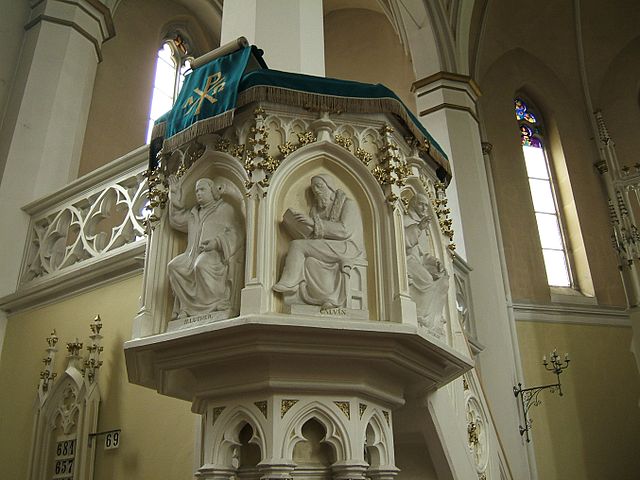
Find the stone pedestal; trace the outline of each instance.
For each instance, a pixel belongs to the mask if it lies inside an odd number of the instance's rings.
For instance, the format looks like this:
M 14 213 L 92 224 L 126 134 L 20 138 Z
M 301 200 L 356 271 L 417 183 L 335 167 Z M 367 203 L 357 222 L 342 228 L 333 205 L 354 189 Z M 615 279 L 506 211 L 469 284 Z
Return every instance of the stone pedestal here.
M 262 479 L 289 479 L 296 468 L 305 469 L 305 458 L 315 463 L 316 447 L 325 449 L 333 478 L 347 480 L 370 478 L 391 479 L 395 476 L 392 411 L 403 404 L 404 390 L 430 391 L 446 383 L 470 367 L 465 358 L 450 349 L 432 342 L 413 327 L 407 326 L 390 329 L 372 322 L 345 322 L 326 320 L 318 326 L 289 317 L 247 316 L 201 327 L 127 342 L 126 355 L 130 381 L 158 390 L 161 394 L 193 401 L 193 411 L 203 415 L 203 465 L 198 472 L 199 478 L 220 480 L 229 478 L 230 473 L 257 467 Z M 311 421 L 319 436 L 306 433 Z M 246 465 L 246 458 L 253 458 L 254 462 Z

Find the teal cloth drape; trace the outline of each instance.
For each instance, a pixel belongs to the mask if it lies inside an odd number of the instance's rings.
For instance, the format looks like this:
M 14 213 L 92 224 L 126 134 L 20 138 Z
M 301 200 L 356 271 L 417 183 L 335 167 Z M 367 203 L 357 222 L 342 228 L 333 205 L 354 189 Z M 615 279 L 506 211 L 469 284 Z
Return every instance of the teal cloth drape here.
M 437 172 L 442 181 L 450 180 L 451 172 L 446 155 L 441 147 L 395 93 L 382 84 L 372 84 L 292 73 L 268 69 L 263 62 L 259 62 L 261 68 L 245 72 L 252 52 L 252 47 L 247 47 L 215 60 L 198 68 L 187 76 L 173 109 L 155 121 L 150 148 L 150 170 L 157 166 L 157 154 L 161 149 L 168 153 L 202 135 L 218 131 L 232 124 L 235 108 L 255 102 L 262 101 L 285 104 L 324 111 L 336 111 L 358 113 L 393 113 L 421 143 L 427 143 L 429 155 L 439 166 Z
M 182 87 L 174 106 L 167 119 L 166 139 L 190 127 L 199 121 L 214 117 L 235 108 L 239 83 L 247 64 L 251 50 L 249 46 L 220 58 L 200 67 L 187 76 Z
M 239 93 L 256 86 L 271 86 L 298 91 L 312 92 L 323 95 L 356 99 L 391 99 L 399 102 L 414 125 L 444 158 L 448 158 L 443 150 L 409 109 L 392 90 L 381 84 L 371 84 L 352 81 L 298 74 L 268 69 L 250 71 L 242 77 L 239 87 Z

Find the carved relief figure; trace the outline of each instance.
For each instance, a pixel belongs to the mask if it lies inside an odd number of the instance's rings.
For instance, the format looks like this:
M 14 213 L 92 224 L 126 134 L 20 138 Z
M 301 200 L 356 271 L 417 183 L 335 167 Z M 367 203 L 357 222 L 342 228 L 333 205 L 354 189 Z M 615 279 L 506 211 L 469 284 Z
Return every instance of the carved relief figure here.
M 186 207 L 183 202 L 180 181 L 174 176 L 169 176 L 169 219 L 172 227 L 188 234 L 188 242 L 185 252 L 177 256 L 168 263 L 169 280 L 175 297 L 174 318 L 182 318 L 217 311 L 231 310 L 235 291 L 241 285 L 235 285 L 238 270 L 242 267 L 244 248 L 244 230 L 241 220 L 233 207 L 222 198 L 225 190 L 225 184 L 219 179 L 202 178 L 197 181 L 195 191 L 197 204 L 191 208 Z
M 312 177 L 311 188 L 313 199 L 309 215 L 288 209 L 283 216 L 283 224 L 294 239 L 290 244 L 282 274 L 273 289 L 284 294 L 286 303 L 301 303 L 320 306 L 324 309 L 346 306 L 347 276 L 343 274 L 351 268 L 353 262 L 364 257 L 362 220 L 355 202 L 347 197 L 343 191 L 336 188 L 331 177 L 323 174 Z
M 412 299 L 416 303 L 418 322 L 439 336 L 444 334 L 442 312 L 446 302 L 449 283 L 449 275 L 438 260 L 431 252 L 428 236 L 428 230 L 431 218 L 428 212 L 428 198 L 422 194 L 416 194 L 411 198 L 407 215 L 404 216 L 405 243 L 410 291 Z

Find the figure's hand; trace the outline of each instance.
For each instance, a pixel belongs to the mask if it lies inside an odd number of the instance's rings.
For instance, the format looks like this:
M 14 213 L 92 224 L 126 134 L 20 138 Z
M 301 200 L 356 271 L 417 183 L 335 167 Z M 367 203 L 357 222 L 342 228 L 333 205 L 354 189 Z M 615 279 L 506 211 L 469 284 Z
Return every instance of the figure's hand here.
M 173 197 L 179 196 L 180 192 L 180 180 L 173 174 L 168 177 L 169 189 L 170 195 L 175 196 Z
M 294 215 L 295 218 L 298 222 L 308 226 L 313 227 L 314 225 L 313 219 L 312 219 L 307 215 L 297 212 L 295 212 Z
M 444 270 L 442 265 L 440 261 L 441 260 L 436 260 L 435 265 L 438 273 L 443 273 Z
M 217 238 L 213 243 L 211 240 L 203 240 L 199 245 L 199 250 L 201 253 L 204 252 L 209 252 L 214 250 L 214 247 L 218 242 Z
M 431 222 L 431 216 L 427 215 L 421 219 L 418 225 L 421 230 L 427 230 Z

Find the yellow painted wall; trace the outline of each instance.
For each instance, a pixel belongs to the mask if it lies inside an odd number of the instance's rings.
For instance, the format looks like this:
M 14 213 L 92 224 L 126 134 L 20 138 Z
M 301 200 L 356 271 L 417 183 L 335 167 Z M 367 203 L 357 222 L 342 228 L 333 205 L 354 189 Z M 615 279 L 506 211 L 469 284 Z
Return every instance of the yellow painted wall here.
M 79 177 L 129 152 L 145 143 L 155 70 L 157 52 L 161 45 L 165 29 L 174 24 L 187 28 L 192 36 L 196 56 L 215 47 L 203 32 L 196 17 L 179 2 L 167 0 L 160 2 L 153 0 L 123 0 L 118 7 L 114 19 L 117 35 L 103 45 L 103 60 L 98 66 L 79 170 Z
M 325 64 L 326 76 L 350 80 L 373 83 L 381 83 L 393 90 L 414 113 L 416 110 L 415 98 L 410 89 L 415 77 L 410 57 L 404 51 L 398 37 L 386 17 L 381 13 L 363 9 L 355 8 L 330 11 L 324 18 Z
M 131 337 L 132 319 L 137 312 L 141 285 L 141 276 L 135 276 L 59 302 L 54 304 L 10 317 L 0 364 L 0 464 L 2 468 L 1 478 L 26 479 L 33 421 L 33 409 L 38 381 L 46 346 L 45 339 L 54 327 L 59 337 L 56 370 L 60 376 L 66 366 L 66 343 L 78 337 L 86 346 L 90 322 L 96 314 L 100 314 L 103 321 L 103 365 L 100 371 L 99 385 L 102 397 L 98 427 L 100 431 L 122 428 L 121 448 L 105 451 L 100 444 L 96 457 L 96 480 L 135 479 L 192 479 L 196 416 L 190 412 L 190 403 L 161 396 L 154 391 L 128 383 L 122 344 Z
M 637 479 L 640 466 L 637 435 L 640 430 L 640 411 L 637 406 L 640 396 L 640 377 L 630 350 L 631 327 L 581 325 L 553 323 L 517 322 L 517 330 L 526 386 L 554 383 L 556 377 L 543 369 L 541 357 L 555 347 L 562 353 L 569 352 L 571 357 L 570 367 L 561 375 L 564 397 L 546 392 L 541 394 L 542 405 L 532 408 L 530 412 L 533 423 L 532 432 L 540 480 L 568 480 Z
M 524 51 L 512 51 L 495 63 L 482 81 L 483 96 L 480 102 L 482 114 L 485 119 L 486 137 L 492 144 L 491 165 L 513 299 L 545 303 L 550 301 L 543 261 L 520 143 L 520 136 L 513 108 L 513 98 L 516 93 L 524 91 L 535 101 L 548 126 L 555 125 L 564 156 L 566 167 L 574 198 L 562 198 L 563 202 L 573 207 L 577 214 L 596 297 L 601 304 L 624 305 L 625 299 L 617 268 L 617 261 L 609 239 L 609 224 L 606 197 L 596 171 L 592 164 L 595 160 L 591 145 L 588 140 L 590 136 L 589 126 L 583 114 L 575 108 L 581 103 L 579 93 L 568 89 L 564 82 L 544 63 Z M 573 248 L 582 248 L 574 243 Z
M 567 217 L 571 246 L 577 265 L 581 260 L 589 265 L 575 276 L 584 281 L 579 289 L 588 294 L 595 292 L 599 304 L 625 305 L 625 297 L 617 269 L 617 259 L 611 247 L 607 200 L 601 180 L 593 164 L 601 158 L 589 118 L 592 114 L 586 104 L 579 63 L 573 4 L 557 2 L 546 5 L 524 23 L 512 21 L 522 17 L 522 6 L 517 2 L 498 0 L 489 8 L 479 53 L 476 77 L 483 94 L 478 101 L 485 139 L 492 144 L 491 164 L 512 296 L 515 300 L 549 304 L 550 298 L 528 185 L 513 107 L 513 97 L 519 93 L 527 95 L 539 108 L 538 113 L 546 120 L 546 139 L 555 163 L 566 163 L 566 172 L 558 172 L 561 194 L 566 194 L 569 179 L 573 196 L 563 195 L 560 206 L 564 213 L 575 212 L 574 219 Z M 630 156 L 630 146 L 637 144 L 633 126 L 640 116 L 637 106 L 638 41 L 637 30 L 629 27 L 640 14 L 639 3 L 627 0 L 612 2 L 605 22 L 599 12 L 603 5 L 595 0 L 586 0 L 581 3 L 587 81 L 593 102 L 593 110 L 602 109 L 613 139 L 621 147 L 617 154 L 622 165 L 636 163 Z M 554 32 L 548 35 L 537 35 L 541 31 Z M 579 224 L 581 239 L 575 233 Z M 591 282 L 585 280 L 590 274 Z

